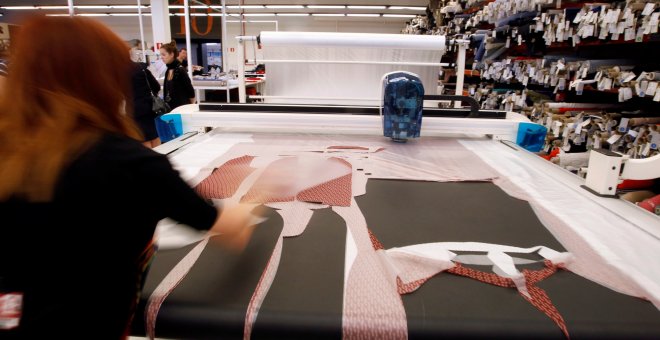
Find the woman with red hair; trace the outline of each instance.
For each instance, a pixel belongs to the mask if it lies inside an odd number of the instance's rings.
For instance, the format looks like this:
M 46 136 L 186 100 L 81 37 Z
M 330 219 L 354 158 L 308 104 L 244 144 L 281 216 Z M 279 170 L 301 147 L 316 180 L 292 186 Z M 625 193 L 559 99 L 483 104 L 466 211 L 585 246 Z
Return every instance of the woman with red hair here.
M 145 147 L 129 113 L 131 64 L 124 43 L 103 24 L 82 18 L 36 17 L 25 21 L 12 49 L 12 62 L 8 80 L 10 84 L 0 96 L 0 270 L 0 296 L 11 297 L 13 314 L 0 322 L 0 338 L 42 339 L 53 338 L 119 339 L 126 336 L 139 291 L 139 285 L 157 222 L 167 216 L 197 229 L 217 231 L 226 235 L 230 245 L 240 249 L 249 239 L 252 228 L 245 227 L 250 219 L 249 208 L 240 206 L 220 213 L 202 199 L 181 179 L 165 157 Z

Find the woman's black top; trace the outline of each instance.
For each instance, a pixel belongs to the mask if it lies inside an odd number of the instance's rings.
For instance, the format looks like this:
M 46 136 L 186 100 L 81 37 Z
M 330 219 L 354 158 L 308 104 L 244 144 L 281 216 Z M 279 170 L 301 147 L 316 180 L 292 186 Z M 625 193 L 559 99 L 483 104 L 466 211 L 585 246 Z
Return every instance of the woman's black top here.
M 172 63 L 167 64 L 167 71 L 165 75 L 164 88 L 164 96 L 165 100 L 169 105 L 172 110 L 182 105 L 191 104 L 190 99 L 195 97 L 195 91 L 185 69 L 176 58 Z
M 149 249 L 157 222 L 167 217 L 201 230 L 212 228 L 218 211 L 202 199 L 181 179 L 166 157 L 127 137 L 108 134 L 80 156 L 62 173 L 51 201 L 42 203 L 27 202 L 18 198 L 0 203 L 0 241 L 0 294 L 8 292 L 22 292 L 24 296 L 23 314 L 19 328 L 9 332 L 0 330 L 0 338 L 39 339 L 62 337 L 69 338 L 119 339 L 125 330 L 136 302 L 145 260 L 145 249 Z

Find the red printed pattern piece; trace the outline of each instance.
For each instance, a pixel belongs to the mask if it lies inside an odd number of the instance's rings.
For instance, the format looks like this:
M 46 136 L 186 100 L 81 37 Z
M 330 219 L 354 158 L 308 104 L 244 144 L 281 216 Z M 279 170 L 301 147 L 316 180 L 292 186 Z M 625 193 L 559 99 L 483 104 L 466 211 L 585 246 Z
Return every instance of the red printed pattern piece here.
M 380 242 L 372 232 L 369 228 L 368 230 L 369 236 L 372 244 L 374 248 L 374 250 L 383 250 L 385 249 L 381 242 Z
M 412 282 L 406 283 L 403 282 L 400 277 L 397 276 L 397 290 L 400 295 L 408 294 L 413 292 L 418 289 L 422 285 L 432 277 L 429 277 L 417 280 Z
M 553 304 L 545 291 L 534 284 L 538 283 L 556 272 L 559 267 L 546 260 L 545 263 L 546 268 L 537 271 L 521 270 L 526 280 L 526 287 L 531 297 L 521 294 L 528 302 L 541 311 L 554 321 L 566 337 L 570 338 L 564 319 Z M 503 287 L 516 288 L 515 284 L 512 279 L 503 277 L 492 273 L 488 273 L 468 268 L 456 263 L 456 267 L 446 270 L 450 273 L 475 279 L 482 282 Z
M 350 206 L 352 190 L 352 174 L 349 174 L 318 185 L 305 190 L 298 193 L 297 198 L 300 201 L 325 204 L 333 206 Z
M 205 179 L 194 188 L 200 196 L 207 199 L 221 199 L 228 198 L 234 195 L 236 191 L 245 178 L 251 174 L 256 169 L 249 167 L 254 157 L 252 156 L 243 156 L 228 161 L 213 171 L 212 174 Z

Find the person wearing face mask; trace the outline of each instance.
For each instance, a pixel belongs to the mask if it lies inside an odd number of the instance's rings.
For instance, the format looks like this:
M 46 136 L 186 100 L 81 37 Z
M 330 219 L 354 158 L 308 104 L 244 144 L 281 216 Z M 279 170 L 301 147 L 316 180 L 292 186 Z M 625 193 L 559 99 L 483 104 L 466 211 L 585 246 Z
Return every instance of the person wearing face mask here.
M 163 45 L 160 49 L 160 57 L 167 66 L 164 83 L 164 99 L 172 110 L 183 105 L 190 104 L 195 102 L 195 92 L 190 79 L 185 69 L 181 64 L 181 62 L 177 59 L 179 55 L 175 41 Z

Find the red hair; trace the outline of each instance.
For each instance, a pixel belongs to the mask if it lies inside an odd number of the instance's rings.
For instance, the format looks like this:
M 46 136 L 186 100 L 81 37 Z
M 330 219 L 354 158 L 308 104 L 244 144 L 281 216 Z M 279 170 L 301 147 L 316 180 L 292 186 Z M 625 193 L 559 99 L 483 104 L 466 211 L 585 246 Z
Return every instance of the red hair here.
M 132 64 L 123 41 L 102 24 L 85 18 L 53 17 L 34 17 L 24 22 L 12 49 L 10 70 L 5 89 L 0 99 L 0 193 L 0 201 L 15 197 L 33 201 L 46 201 L 52 198 L 53 190 L 62 171 L 73 159 L 106 133 L 123 134 L 139 140 L 140 135 L 131 118 L 125 111 L 125 104 L 130 102 L 129 84 Z

